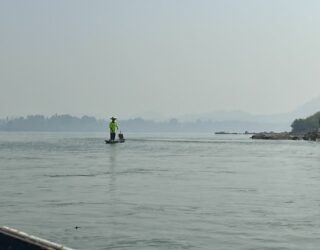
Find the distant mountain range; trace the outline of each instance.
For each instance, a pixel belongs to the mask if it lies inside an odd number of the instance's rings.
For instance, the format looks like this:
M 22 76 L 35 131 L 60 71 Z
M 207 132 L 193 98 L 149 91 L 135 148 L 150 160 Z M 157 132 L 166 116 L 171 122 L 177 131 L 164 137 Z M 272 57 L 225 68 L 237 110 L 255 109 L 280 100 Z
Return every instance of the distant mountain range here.
M 186 121 L 190 121 L 199 119 L 202 120 L 209 120 L 215 122 L 238 122 L 247 123 L 254 127 L 254 123 L 259 128 L 264 127 L 263 124 L 267 125 L 268 124 L 267 128 L 276 131 L 287 131 L 291 129 L 290 127 L 292 123 L 295 119 L 308 117 L 308 116 L 312 115 L 320 110 L 320 96 L 319 96 L 296 108 L 294 111 L 286 113 L 282 113 L 266 115 L 257 115 L 242 111 L 215 111 L 210 113 L 196 114 L 187 115 L 178 117 L 179 120 Z
M 295 119 L 302 118 L 312 115 L 320 110 L 320 96 L 300 106 L 292 112 L 269 115 L 256 115 L 241 111 L 217 111 L 209 113 L 187 115 L 168 120 L 160 120 L 145 119 L 149 117 L 142 116 L 132 119 L 120 120 L 119 123 L 123 131 L 140 132 L 216 132 L 220 131 L 229 132 L 256 132 L 271 131 L 278 132 L 291 130 L 290 126 Z M 12 119 L 0 119 L 0 130 L 5 131 L 108 131 L 108 121 L 87 116 L 84 116 L 80 118 L 69 115 L 55 115 L 51 117 L 46 117 L 42 115 L 32 115 L 25 117 L 20 117 Z
M 203 121 L 212 122 L 215 130 L 223 130 L 231 132 L 240 132 L 244 130 L 257 131 L 290 131 L 292 122 L 296 119 L 300 118 L 304 118 L 320 111 L 320 96 L 319 96 L 298 107 L 291 112 L 265 115 L 258 115 L 243 111 L 215 111 L 207 113 L 193 114 L 189 114 L 176 117 L 176 119 L 183 123 L 190 122 L 194 122 L 198 120 Z M 136 116 L 137 117 L 142 117 L 149 120 L 162 121 L 167 119 L 164 116 L 158 113 L 151 112 L 147 112 Z

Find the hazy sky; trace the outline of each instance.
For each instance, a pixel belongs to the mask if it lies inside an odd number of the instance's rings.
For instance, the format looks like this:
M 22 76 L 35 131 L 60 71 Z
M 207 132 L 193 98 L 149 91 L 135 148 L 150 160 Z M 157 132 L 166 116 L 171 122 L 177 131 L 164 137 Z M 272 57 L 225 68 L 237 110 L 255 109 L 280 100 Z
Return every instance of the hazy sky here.
M 152 111 L 169 117 L 188 113 L 200 113 L 218 110 L 241 110 L 262 114 L 289 111 L 320 94 L 320 1 L 316 0 L 182 0 L 115 0 L 111 1 L 49 0 L 0 0 L 0 117 L 33 114 L 69 113 L 75 115 L 89 114 L 101 117 L 113 115 L 120 117 L 129 117 Z

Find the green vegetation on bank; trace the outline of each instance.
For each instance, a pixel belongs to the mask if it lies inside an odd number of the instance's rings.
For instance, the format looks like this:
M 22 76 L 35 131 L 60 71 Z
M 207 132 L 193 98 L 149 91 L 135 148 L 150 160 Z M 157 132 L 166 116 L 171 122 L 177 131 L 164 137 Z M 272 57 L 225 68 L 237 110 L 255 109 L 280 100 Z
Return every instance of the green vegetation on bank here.
M 292 128 L 292 132 L 295 133 L 305 133 L 317 130 L 319 128 L 320 124 L 320 112 L 317 112 L 317 113 L 304 119 L 295 119 L 291 126 Z

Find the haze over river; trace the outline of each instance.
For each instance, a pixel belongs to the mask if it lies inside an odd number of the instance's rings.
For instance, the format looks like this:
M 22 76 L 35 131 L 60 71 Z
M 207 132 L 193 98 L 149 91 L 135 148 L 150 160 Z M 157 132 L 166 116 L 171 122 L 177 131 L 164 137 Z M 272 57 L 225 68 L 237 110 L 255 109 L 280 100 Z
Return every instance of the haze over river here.
M 127 141 L 121 144 L 108 145 L 103 142 L 108 133 L 0 133 L 0 225 L 5 225 L 77 249 L 220 249 L 320 249 L 320 143 L 301 141 L 271 141 L 251 140 L 248 135 L 180 134 L 125 134 Z

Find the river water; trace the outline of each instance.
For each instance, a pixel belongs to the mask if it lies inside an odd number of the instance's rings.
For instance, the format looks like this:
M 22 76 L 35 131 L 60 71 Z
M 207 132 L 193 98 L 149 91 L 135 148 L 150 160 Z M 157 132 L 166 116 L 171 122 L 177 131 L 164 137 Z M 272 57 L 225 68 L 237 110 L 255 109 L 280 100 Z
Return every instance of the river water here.
M 261 249 L 320 249 L 320 143 L 300 141 L 254 141 L 244 135 L 182 134 L 126 134 L 127 140 L 124 144 L 106 145 L 104 141 L 105 133 L 0 133 L 0 224 L 15 228 L 75 249 Z

